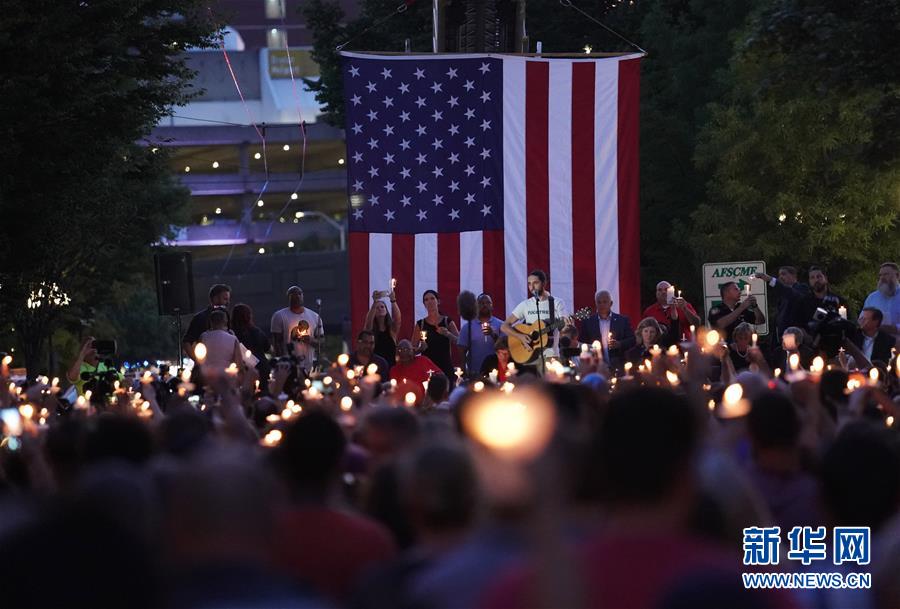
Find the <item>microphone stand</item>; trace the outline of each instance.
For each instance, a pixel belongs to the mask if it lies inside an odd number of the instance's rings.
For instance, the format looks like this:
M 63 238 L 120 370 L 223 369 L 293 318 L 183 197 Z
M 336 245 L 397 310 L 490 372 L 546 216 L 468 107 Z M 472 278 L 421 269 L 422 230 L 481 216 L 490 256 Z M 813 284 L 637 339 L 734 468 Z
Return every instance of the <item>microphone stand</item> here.
M 540 314 L 540 301 L 539 299 L 540 293 L 535 289 L 534 296 L 536 304 L 536 309 L 538 325 L 538 347 L 540 352 L 541 368 L 541 377 L 546 371 L 546 364 L 545 360 L 544 349 L 541 345 L 541 330 L 542 322 Z
M 318 310 L 317 325 L 313 337 L 316 341 L 316 345 L 315 349 L 316 357 L 315 365 L 319 367 L 321 359 L 321 343 L 324 336 L 324 332 L 322 328 L 322 298 L 316 298 L 316 303 Z

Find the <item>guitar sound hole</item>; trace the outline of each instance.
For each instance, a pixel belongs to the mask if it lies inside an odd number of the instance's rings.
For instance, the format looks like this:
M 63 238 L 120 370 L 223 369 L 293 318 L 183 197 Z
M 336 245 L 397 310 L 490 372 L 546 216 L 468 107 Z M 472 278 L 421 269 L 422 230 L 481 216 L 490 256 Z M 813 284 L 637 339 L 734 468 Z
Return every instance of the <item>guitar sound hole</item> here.
M 539 334 L 537 331 L 533 331 L 530 335 L 530 339 L 533 341 L 537 340 L 539 338 Z

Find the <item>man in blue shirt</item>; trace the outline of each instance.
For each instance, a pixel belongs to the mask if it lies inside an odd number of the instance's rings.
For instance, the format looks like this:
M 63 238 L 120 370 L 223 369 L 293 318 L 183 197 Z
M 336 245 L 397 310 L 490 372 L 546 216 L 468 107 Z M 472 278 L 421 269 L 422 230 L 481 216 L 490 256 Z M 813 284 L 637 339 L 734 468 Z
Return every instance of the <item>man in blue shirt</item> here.
M 478 375 L 485 357 L 494 353 L 494 343 L 501 333 L 502 320 L 493 316 L 492 309 L 493 305 L 491 296 L 483 292 L 477 297 L 478 316 L 470 322 L 464 322 L 460 329 L 457 345 L 465 351 L 472 351 L 467 361 L 469 366 L 469 376 Z
M 880 267 L 877 289 L 866 298 L 864 306 L 878 309 L 883 315 L 880 331 L 891 335 L 896 341 L 900 335 L 900 289 L 898 289 L 898 281 L 900 281 L 900 274 L 897 263 L 885 262 Z

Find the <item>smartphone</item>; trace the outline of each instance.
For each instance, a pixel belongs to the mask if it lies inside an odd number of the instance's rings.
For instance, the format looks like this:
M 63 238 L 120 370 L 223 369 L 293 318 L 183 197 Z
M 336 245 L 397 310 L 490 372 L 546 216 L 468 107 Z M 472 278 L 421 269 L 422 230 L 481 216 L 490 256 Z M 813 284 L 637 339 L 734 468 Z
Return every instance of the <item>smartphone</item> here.
M 92 347 L 96 350 L 99 356 L 112 356 L 116 354 L 117 349 L 116 340 L 94 340 L 92 343 Z
M 0 410 L 0 418 L 6 430 L 6 435 L 16 437 L 22 435 L 22 418 L 17 408 L 9 408 L 7 409 Z
M 325 385 L 324 384 L 321 380 L 313 380 L 311 384 L 313 388 L 314 386 L 319 392 L 324 392 Z

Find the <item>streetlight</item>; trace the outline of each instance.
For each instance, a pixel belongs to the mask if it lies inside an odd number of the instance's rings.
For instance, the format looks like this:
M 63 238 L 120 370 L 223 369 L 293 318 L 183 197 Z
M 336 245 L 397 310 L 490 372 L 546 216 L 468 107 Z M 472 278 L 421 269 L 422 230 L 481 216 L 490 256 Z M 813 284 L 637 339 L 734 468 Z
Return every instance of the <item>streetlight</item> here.
M 341 251 L 346 249 L 346 230 L 343 224 L 339 223 L 329 216 L 319 211 L 300 211 L 295 213 L 295 217 L 301 219 L 314 216 L 322 220 L 339 232 L 340 247 Z

